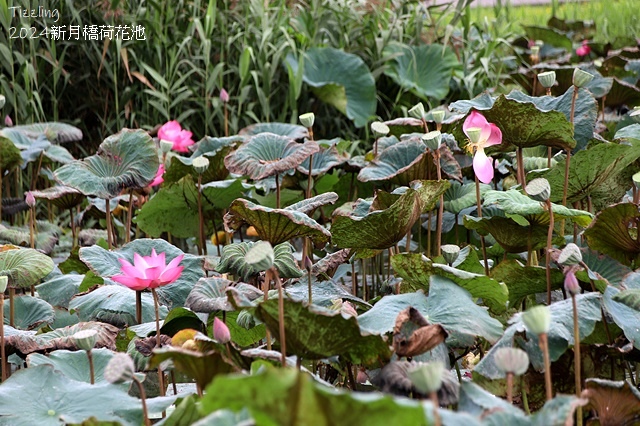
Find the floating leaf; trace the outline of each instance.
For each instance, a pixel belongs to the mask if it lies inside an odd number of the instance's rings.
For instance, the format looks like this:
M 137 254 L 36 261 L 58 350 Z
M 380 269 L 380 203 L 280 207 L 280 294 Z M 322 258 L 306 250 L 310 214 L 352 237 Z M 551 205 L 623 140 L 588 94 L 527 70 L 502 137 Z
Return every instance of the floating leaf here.
M 606 208 L 598 213 L 595 220 L 584 233 L 590 248 L 606 254 L 627 265 L 635 264 L 640 258 L 640 243 L 635 235 L 633 237 L 630 233 L 629 225 L 636 222 L 640 216 L 640 212 L 635 204 L 625 203 L 619 203 Z
M 199 280 L 190 293 L 184 306 L 196 312 L 212 313 L 218 311 L 233 311 L 235 309 L 229 301 L 226 292 L 229 287 L 233 286 L 238 294 L 252 301 L 263 297 L 262 291 L 255 287 L 245 283 L 237 283 L 218 277 L 206 277 Z
M 427 175 L 427 162 L 429 158 L 426 145 L 421 140 L 410 139 L 395 144 L 385 149 L 368 165 L 359 172 L 358 176 L 358 180 L 365 182 L 374 181 L 384 181 L 389 180 L 400 185 L 408 185 L 411 181 L 419 179 L 425 179 Z
M 77 189 L 86 195 L 92 195 L 104 199 L 115 198 L 123 189 L 146 187 L 155 177 L 159 164 L 157 150 L 151 137 L 144 130 L 130 130 L 126 129 L 105 139 L 99 148 L 97 154 L 66 165 L 56 170 L 54 174 L 57 181 L 64 185 L 72 187 Z
M 0 276 L 5 275 L 9 277 L 9 286 L 24 288 L 28 288 L 32 285 L 38 284 L 40 280 L 49 274 L 54 268 L 54 264 L 51 258 L 33 249 L 13 249 L 15 250 L 0 251 Z
M 251 137 L 263 133 L 270 133 L 296 140 L 303 140 L 309 138 L 309 133 L 307 128 L 297 124 L 273 122 L 269 122 L 267 123 L 259 123 L 253 124 L 244 128 L 239 131 L 239 135 L 246 137 Z

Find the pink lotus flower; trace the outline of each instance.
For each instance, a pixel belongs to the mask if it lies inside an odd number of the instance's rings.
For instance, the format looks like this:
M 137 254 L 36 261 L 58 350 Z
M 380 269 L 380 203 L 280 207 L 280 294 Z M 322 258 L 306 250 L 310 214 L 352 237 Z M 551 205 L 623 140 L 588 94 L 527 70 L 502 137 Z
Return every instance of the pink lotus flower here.
M 213 326 L 213 337 L 218 343 L 225 344 L 231 341 L 230 331 L 226 324 L 215 316 Z
M 11 127 L 13 126 L 13 122 L 9 115 L 6 115 L 4 121 L 5 126 L 7 127 Z
M 159 185 L 164 182 L 163 175 L 165 171 L 164 164 L 160 164 L 157 172 L 154 178 L 154 180 L 148 185 L 154 187 Z
M 489 123 L 483 115 L 474 110 L 466 119 L 463 125 L 463 130 L 466 135 L 471 138 L 469 134 L 469 129 L 479 129 L 479 136 L 478 140 L 469 144 L 469 149 L 475 148 L 475 153 L 473 159 L 473 168 L 476 175 L 481 182 L 487 184 L 492 181 L 494 174 L 493 160 L 485 154 L 484 149 L 489 146 L 500 144 L 502 141 L 502 134 L 500 129 L 493 123 Z
M 30 207 L 35 207 L 36 203 L 36 200 L 32 192 L 30 191 L 29 191 L 25 193 L 25 200 L 26 204 Z
M 116 275 L 112 277 L 113 280 L 128 287 L 133 290 L 140 291 L 147 289 L 153 289 L 174 282 L 180 275 L 184 268 L 183 266 L 178 266 L 185 255 L 180 255 L 174 258 L 167 266 L 165 262 L 165 252 L 158 255 L 153 248 L 151 256 L 141 256 L 137 253 L 134 254 L 134 266 L 123 258 L 118 259 L 121 265 L 121 275 Z
M 576 49 L 576 54 L 581 57 L 587 56 L 591 53 L 591 49 L 589 45 L 588 44 L 588 40 L 584 40 L 581 44 L 583 45 Z
M 576 276 L 574 270 L 570 269 L 565 275 L 564 286 L 565 290 L 574 296 L 580 292 L 581 288 L 578 281 Z
M 195 143 L 191 138 L 192 136 L 192 132 L 183 130 L 177 121 L 173 120 L 166 123 L 158 130 L 158 139 L 173 142 L 172 150 L 185 153 L 190 151 L 187 148 Z
M 229 101 L 229 95 L 227 91 L 223 88 L 222 88 L 219 95 L 221 102 L 226 103 L 230 102 Z

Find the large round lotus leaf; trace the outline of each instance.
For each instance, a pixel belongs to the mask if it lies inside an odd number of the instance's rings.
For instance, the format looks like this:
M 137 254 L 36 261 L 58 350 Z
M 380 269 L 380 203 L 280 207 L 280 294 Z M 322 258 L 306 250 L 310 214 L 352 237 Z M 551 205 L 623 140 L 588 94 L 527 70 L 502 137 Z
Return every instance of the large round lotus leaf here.
M 623 330 L 625 335 L 635 348 L 640 349 L 640 330 L 638 326 L 640 322 L 640 311 L 631 307 L 619 300 L 621 297 L 624 298 L 624 293 L 612 286 L 608 286 L 603 296 L 603 300 L 606 310 L 611 316 L 616 324 Z
M 323 101 L 333 106 L 353 121 L 356 127 L 364 127 L 375 114 L 377 106 L 375 80 L 364 61 L 356 55 L 333 48 L 313 48 L 304 53 L 303 81 L 314 88 L 314 93 Z M 298 60 L 290 54 L 285 59 L 295 75 L 298 71 Z
M 46 137 L 46 139 L 53 143 L 61 143 L 78 141 L 82 140 L 83 136 L 82 131 L 76 127 L 68 124 L 57 122 L 46 122 L 42 123 L 36 123 L 24 125 L 18 125 L 5 130 L 22 134 L 30 139 L 37 139 L 42 136 Z
M 53 322 L 55 318 L 55 313 L 53 307 L 44 300 L 27 295 L 13 298 L 15 304 L 14 325 L 17 329 L 28 330 L 36 330 L 44 326 Z M 4 324 L 10 324 L 10 305 L 9 300 L 5 301 L 4 318 Z
M 63 274 L 44 282 L 36 287 L 39 297 L 51 304 L 52 306 L 57 307 L 67 308 L 72 297 L 76 295 L 81 284 L 84 278 L 84 275 L 72 274 Z
M 270 133 L 296 140 L 303 140 L 309 137 L 309 133 L 307 128 L 300 125 L 288 123 L 272 122 L 266 123 L 257 123 L 244 128 L 239 131 L 239 135 L 245 137 L 249 137 L 257 135 L 261 133 Z
M 20 151 L 12 141 L 4 135 L 3 130 L 0 130 L 0 171 L 3 172 L 12 169 L 21 165 L 23 161 L 21 155 Z
M 198 201 L 198 191 L 197 186 L 192 176 L 186 175 L 174 184 L 164 186 L 144 204 L 135 217 L 134 221 L 144 232 L 153 237 L 160 237 L 163 233 L 167 232 L 178 238 L 188 238 L 198 234 L 199 230 Z M 227 208 L 235 198 L 243 196 L 247 186 L 238 179 L 210 182 L 202 186 L 202 207 L 205 229 L 205 233 L 209 234 L 213 233 L 213 224 L 210 219 L 217 214 L 216 209 L 221 210 Z
M 368 165 L 359 172 L 358 176 L 358 180 L 365 182 L 372 181 L 382 181 L 389 180 L 400 185 L 406 185 L 415 180 L 427 178 L 427 164 L 430 156 L 427 152 L 427 147 L 421 140 L 410 139 L 395 144 L 385 149 Z
M 355 317 L 344 318 L 338 311 L 332 311 L 314 306 L 309 306 L 305 303 L 284 300 L 284 309 L 285 333 L 288 353 L 294 354 L 305 359 L 321 359 L 335 356 L 357 365 L 379 366 L 391 357 L 389 346 L 381 336 L 375 335 L 362 334 Z M 272 299 L 259 304 L 255 311 L 256 315 L 267 327 L 275 338 L 279 339 L 278 304 L 278 299 Z
M 637 424 L 640 417 L 640 390 L 630 384 L 628 380 L 620 381 L 612 381 L 604 379 L 592 378 L 588 378 L 585 382 L 585 389 L 581 396 L 589 400 L 589 405 L 596 411 L 598 423 L 602 425 L 630 425 Z
M 57 350 L 45 355 L 38 353 L 33 353 L 28 356 L 26 361 L 29 368 L 44 365 L 51 365 L 57 371 L 61 373 L 67 378 L 81 382 L 90 383 L 91 379 L 88 358 L 85 351 Z M 107 383 L 103 376 L 104 370 L 110 360 L 114 355 L 114 352 L 105 348 L 97 348 L 92 350 L 95 384 Z
M 637 105 L 640 101 L 640 89 L 636 86 L 619 79 L 617 77 L 613 77 L 612 87 L 605 100 L 605 105 L 611 107 L 617 107 L 623 105 Z
M 390 130 L 390 135 L 394 136 L 399 137 L 404 134 L 419 132 L 422 132 L 424 129 L 423 125 L 422 120 L 410 117 L 402 117 L 391 120 L 383 122 Z
M 636 204 L 626 203 L 620 203 L 606 208 L 597 214 L 596 218 L 589 228 L 584 233 L 588 243 L 589 247 L 602 253 L 606 254 L 627 265 L 638 262 L 640 258 L 640 243 L 637 238 L 636 234 L 631 235 L 629 225 L 631 223 L 635 223 L 640 217 L 640 213 Z
M 400 43 L 392 43 L 385 48 L 384 55 L 390 59 L 383 72 L 403 88 L 410 91 L 420 98 L 426 100 L 430 98 L 439 101 L 445 98 L 449 91 L 451 79 L 455 70 L 461 66 L 455 54 L 447 47 L 437 44 L 423 44 L 416 46 L 411 46 Z
M 35 198 L 40 198 L 48 200 L 54 205 L 62 209 L 68 210 L 80 204 L 84 200 L 85 196 L 79 191 L 74 188 L 62 185 L 56 185 L 46 189 L 31 191 Z
M 239 276 L 244 280 L 248 280 L 258 275 L 263 269 L 258 268 L 255 264 L 249 263 L 245 260 L 245 256 L 256 244 L 256 242 L 241 242 L 227 245 L 223 248 L 222 256 L 215 270 L 221 273 L 229 273 L 235 276 Z M 282 278 L 297 278 L 302 276 L 302 271 L 298 269 L 296 262 L 293 256 L 294 248 L 290 243 L 286 241 L 273 247 L 274 257 L 274 265 Z
M 509 290 L 509 307 L 517 308 L 526 296 L 547 292 L 546 275 L 546 268 L 539 266 L 523 266 L 519 261 L 512 259 L 508 259 L 503 261 L 491 270 L 491 275 L 494 279 L 505 283 Z M 564 276 L 559 269 L 551 269 L 551 290 L 562 289 L 564 282 Z
M 161 302 L 171 308 L 183 306 L 187 296 L 197 281 L 204 276 L 203 263 L 202 259 L 190 254 L 186 254 L 176 247 L 162 239 L 137 239 L 116 250 L 110 251 L 96 245 L 80 249 L 80 258 L 96 275 L 106 278 L 121 274 L 121 265 L 118 259 L 123 258 L 132 264 L 134 263 L 134 253 L 144 256 L 149 256 L 154 248 L 157 254 L 166 253 L 165 260 L 167 264 L 177 256 L 184 254 L 184 258 L 179 265 L 185 267 L 180 276 L 172 283 L 158 288 L 157 291 Z M 135 291 L 123 288 L 134 295 Z
M 245 298 L 250 302 L 263 297 L 263 292 L 256 287 L 245 283 L 236 283 L 220 277 L 207 277 L 199 280 L 187 298 L 185 306 L 195 312 L 199 312 L 210 313 L 218 311 L 235 311 L 234 307 L 229 301 L 227 295 L 227 289 L 231 287 L 235 288 L 235 297 L 240 297 Z
M 59 235 L 63 233 L 60 227 L 49 222 L 41 221 L 36 221 L 35 225 L 36 231 L 34 238 L 35 248 L 46 254 L 50 255 L 59 239 Z M 6 227 L 0 224 L 0 244 L 9 243 L 25 247 L 30 245 L 30 231 L 28 226 L 16 227 Z
M 145 187 L 155 178 L 159 165 L 157 149 L 151 137 L 144 130 L 132 130 L 126 129 L 105 139 L 99 147 L 97 154 L 66 165 L 56 170 L 54 174 L 56 180 L 60 183 L 77 189 L 86 195 L 91 195 L 106 199 L 114 198 L 123 190 L 133 188 Z
M 129 396 L 125 389 L 106 383 L 93 385 L 69 379 L 49 365 L 43 365 L 21 370 L 12 375 L 0 388 L 0 416 L 2 424 L 18 426 L 58 426 L 62 424 L 79 424 L 92 417 L 101 422 L 117 422 L 124 426 L 136 426 L 142 424 L 143 417 L 140 399 Z M 147 399 L 148 410 L 154 412 L 161 412 L 170 406 L 176 399 L 177 395 Z M 43 389 L 51 390 L 43 393 Z
M 614 140 L 628 141 L 632 139 L 636 139 L 640 140 L 640 124 L 636 123 L 634 124 L 628 125 L 616 131 L 614 136 Z
M 444 209 L 449 212 L 456 214 L 458 214 L 463 210 L 476 204 L 477 201 L 476 196 L 476 187 L 474 183 L 469 183 L 463 184 L 454 181 L 444 194 Z M 481 198 L 487 190 L 491 189 L 491 185 L 480 184 L 480 193 Z
M 269 242 L 274 246 L 297 237 L 309 237 L 317 247 L 321 246 L 327 243 L 331 237 L 329 231 L 303 212 L 292 209 L 295 205 L 284 209 L 274 209 L 258 205 L 244 199 L 238 199 L 233 202 L 224 218 L 224 225 L 228 232 L 233 232 L 245 224 L 253 226 L 261 239 Z M 301 202 L 312 202 L 313 198 Z M 335 197 L 332 202 L 337 199 L 337 195 L 333 193 Z
M 328 141 L 320 140 L 316 142 L 320 145 L 320 149 L 317 153 L 313 154 L 312 171 L 312 176 L 322 175 L 330 170 L 331 168 L 339 166 L 348 160 L 348 153 L 339 154 L 336 144 L 339 140 L 338 138 Z M 311 156 L 302 162 L 298 167 L 297 170 L 303 174 L 308 175 Z M 328 147 L 325 143 L 329 143 Z
M 329 308 L 333 306 L 336 300 L 345 300 L 369 309 L 372 306 L 362 299 L 353 295 L 345 286 L 333 281 L 323 281 L 319 282 L 314 277 L 312 280 L 312 304 L 319 306 Z M 296 283 L 291 285 L 287 285 L 284 290 L 287 296 L 296 301 L 300 301 L 308 303 L 308 281 L 307 277 L 303 277 Z
M 224 161 L 226 166 L 230 172 L 248 176 L 252 179 L 258 180 L 294 169 L 300 165 L 305 159 L 319 150 L 319 146 L 313 141 L 307 141 L 302 144 L 297 142 L 291 138 L 270 133 L 261 133 L 252 137 L 248 141 L 226 157 Z
M 344 212 L 336 211 L 331 229 L 333 243 L 340 248 L 385 249 L 394 245 L 404 237 L 422 213 L 433 209 L 440 195 L 444 193 L 450 185 L 449 181 L 418 181 L 402 195 L 388 209 L 374 211 L 363 216 L 358 216 Z
M 28 288 L 32 285 L 38 284 L 40 280 L 49 274 L 54 268 L 54 263 L 50 257 L 41 253 L 34 249 L 16 249 L 14 250 L 0 251 L 0 276 L 5 275 L 9 277 L 9 286 L 24 288 Z
M 491 235 L 507 253 L 520 253 L 528 250 L 529 246 L 533 250 L 538 250 L 546 246 L 549 223 L 548 215 L 543 215 L 535 216 L 527 220 L 528 225 L 524 226 L 511 218 L 496 216 L 479 218 L 465 215 L 463 219 L 463 224 L 467 229 L 476 231 L 483 236 Z M 558 241 L 561 245 L 562 240 Z

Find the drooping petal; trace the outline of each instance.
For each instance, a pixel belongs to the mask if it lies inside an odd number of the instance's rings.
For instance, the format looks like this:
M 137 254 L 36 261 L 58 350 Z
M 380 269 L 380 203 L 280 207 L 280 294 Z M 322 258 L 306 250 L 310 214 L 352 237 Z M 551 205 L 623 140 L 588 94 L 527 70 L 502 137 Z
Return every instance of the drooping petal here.
M 490 135 L 485 139 L 483 139 L 483 147 L 487 147 L 489 146 L 501 144 L 502 140 L 502 133 L 498 126 L 492 123 L 489 123 Z
M 473 167 L 474 171 L 480 182 L 488 184 L 492 181 L 494 174 L 493 159 L 489 157 L 485 154 L 484 149 L 480 147 L 476 152 L 473 159 Z
M 476 111 L 472 111 L 469 115 L 465 120 L 463 124 L 463 130 L 465 134 L 469 137 L 467 130 L 471 128 L 480 128 L 481 132 L 480 141 L 485 140 L 489 137 L 490 133 L 489 123 L 484 116 Z
M 123 275 L 116 275 L 111 278 L 112 280 L 124 285 L 130 289 L 139 291 L 144 290 L 148 288 L 151 282 L 150 280 L 131 277 Z

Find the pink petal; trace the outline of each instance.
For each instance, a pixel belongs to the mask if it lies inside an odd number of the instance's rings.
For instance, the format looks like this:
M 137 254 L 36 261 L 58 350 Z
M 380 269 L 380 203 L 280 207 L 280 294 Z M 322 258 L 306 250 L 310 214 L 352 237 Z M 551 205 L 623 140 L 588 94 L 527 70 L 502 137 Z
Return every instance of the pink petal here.
M 149 288 L 150 280 L 135 278 L 127 276 L 121 275 L 117 275 L 110 278 L 113 279 L 112 280 L 124 285 L 129 288 L 133 290 L 139 290 L 137 291 L 143 290 Z
M 152 186 L 156 186 L 159 185 L 164 182 L 163 175 L 165 170 L 164 169 L 164 165 L 160 164 L 157 172 L 155 176 L 153 181 L 148 185 Z
M 180 125 L 177 121 L 173 120 L 166 123 L 158 130 L 158 138 L 162 140 L 166 140 L 174 142 L 176 137 L 180 134 L 181 130 L 182 130 Z
M 466 119 L 463 125 L 463 130 L 466 135 L 469 136 L 467 133 L 467 129 L 472 128 L 481 128 L 481 133 L 480 140 L 484 140 L 489 137 L 490 131 L 488 122 L 484 116 L 476 111 L 472 111 Z
M 134 278 L 139 278 L 143 279 L 146 278 L 144 269 L 139 269 L 131 265 L 122 265 L 121 269 L 124 275 Z
M 184 268 L 183 266 L 180 266 L 175 268 L 169 269 L 165 269 L 160 276 L 159 279 L 162 285 L 169 284 L 175 281 L 181 274 Z
M 483 146 L 486 147 L 494 145 L 501 144 L 502 140 L 502 133 L 498 126 L 492 123 L 489 123 L 490 132 L 489 136 L 485 139 L 484 140 Z
M 166 267 L 166 269 L 169 269 L 177 267 L 184 257 L 184 254 L 182 254 L 178 256 L 170 261 L 170 262 Z
M 474 171 L 480 182 L 487 184 L 491 182 L 494 176 L 493 159 L 486 156 L 483 148 L 478 148 L 474 156 L 473 161 L 473 167 Z
M 123 258 L 118 258 L 118 260 L 123 268 L 125 266 L 133 267 L 133 266 L 130 262 Z
M 150 266 L 147 261 L 148 260 L 137 253 L 134 253 L 134 263 L 135 267 L 142 270 L 147 268 Z
M 156 280 L 160 277 L 163 272 L 163 267 L 155 266 L 156 267 L 151 267 L 145 270 L 145 274 L 147 279 L 152 280 Z

